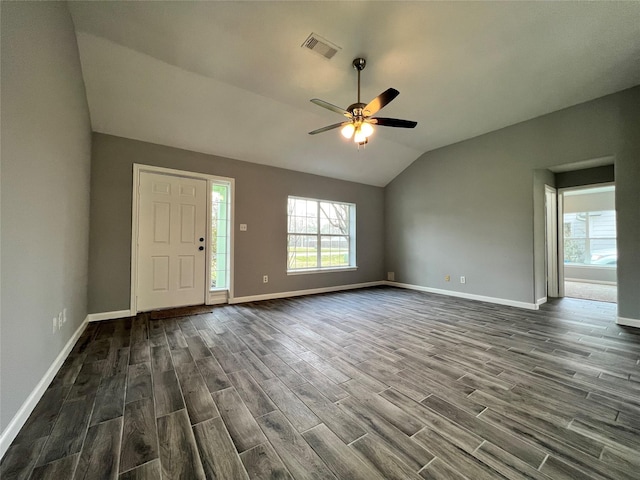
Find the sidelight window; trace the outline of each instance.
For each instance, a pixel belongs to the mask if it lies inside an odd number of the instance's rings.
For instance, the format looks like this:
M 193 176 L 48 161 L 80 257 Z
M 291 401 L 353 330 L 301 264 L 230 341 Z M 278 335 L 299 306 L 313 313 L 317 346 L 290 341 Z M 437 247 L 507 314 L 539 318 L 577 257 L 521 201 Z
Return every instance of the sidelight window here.
M 211 184 L 211 214 L 212 220 L 211 224 L 210 241 L 211 262 L 210 269 L 210 290 L 224 289 L 228 289 L 229 285 L 230 255 L 230 186 L 228 182 L 223 182 L 213 181 Z

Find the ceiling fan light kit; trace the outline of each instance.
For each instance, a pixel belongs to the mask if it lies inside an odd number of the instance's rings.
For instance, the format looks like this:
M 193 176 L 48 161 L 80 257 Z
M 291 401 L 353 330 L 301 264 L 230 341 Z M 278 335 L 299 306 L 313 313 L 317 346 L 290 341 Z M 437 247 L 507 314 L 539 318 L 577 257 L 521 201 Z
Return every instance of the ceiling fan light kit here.
M 311 99 L 312 103 L 345 116 L 348 120 L 311 131 L 309 135 L 313 135 L 341 127 L 341 134 L 347 139 L 352 139 L 359 147 L 367 144 L 370 136 L 374 133 L 373 125 L 401 128 L 415 128 L 417 122 L 392 118 L 372 117 L 375 114 L 399 95 L 399 91 L 391 87 L 367 104 L 361 103 L 360 98 L 360 74 L 366 65 L 366 60 L 362 58 L 357 58 L 351 63 L 358 73 L 358 81 L 357 102 L 344 109 L 319 99 Z
M 347 139 L 351 139 L 353 136 L 355 131 L 355 127 L 353 123 L 348 123 L 342 128 L 341 132 L 343 136 Z

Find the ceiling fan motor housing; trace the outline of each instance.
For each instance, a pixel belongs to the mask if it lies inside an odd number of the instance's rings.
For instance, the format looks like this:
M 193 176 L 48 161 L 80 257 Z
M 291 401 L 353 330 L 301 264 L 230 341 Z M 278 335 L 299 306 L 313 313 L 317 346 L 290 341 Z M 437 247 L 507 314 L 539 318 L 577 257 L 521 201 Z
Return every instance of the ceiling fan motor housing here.
M 362 118 L 364 115 L 364 109 L 367 105 L 363 103 L 355 103 L 350 105 L 347 109 L 347 111 L 351 113 L 354 119 Z
M 366 60 L 363 58 L 357 58 L 353 60 L 352 64 L 353 66 L 356 70 L 361 71 L 365 68 L 366 64 Z

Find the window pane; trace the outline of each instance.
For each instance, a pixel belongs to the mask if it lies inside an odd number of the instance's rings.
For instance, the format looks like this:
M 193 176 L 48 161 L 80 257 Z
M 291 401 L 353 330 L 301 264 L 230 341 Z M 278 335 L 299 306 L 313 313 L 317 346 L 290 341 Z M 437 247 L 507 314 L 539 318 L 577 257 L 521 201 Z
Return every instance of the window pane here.
M 617 263 L 616 228 L 615 210 L 606 210 L 604 211 L 596 211 L 565 213 L 563 217 L 564 249 L 564 262 L 568 264 L 587 265 L 593 265 L 605 267 L 615 267 Z
M 320 232 L 324 234 L 328 234 L 347 235 L 349 232 L 349 205 L 345 204 L 340 204 L 328 202 L 320 202 Z
M 321 236 L 321 267 L 336 267 L 349 266 L 349 241 L 348 237 L 340 236 Z
M 318 224 L 317 219 L 317 202 L 290 197 L 288 201 L 288 233 L 317 233 Z
M 211 200 L 212 228 L 210 234 L 211 270 L 210 287 L 212 289 L 227 288 L 228 266 L 228 260 L 227 255 L 228 249 L 229 219 L 228 215 L 229 209 L 229 186 L 224 184 L 216 184 L 212 185 Z
M 317 268 L 317 236 L 313 235 L 288 235 L 288 270 L 312 268 Z
M 586 263 L 586 239 L 577 239 L 565 238 L 564 247 L 565 263 L 577 263 L 582 264 Z

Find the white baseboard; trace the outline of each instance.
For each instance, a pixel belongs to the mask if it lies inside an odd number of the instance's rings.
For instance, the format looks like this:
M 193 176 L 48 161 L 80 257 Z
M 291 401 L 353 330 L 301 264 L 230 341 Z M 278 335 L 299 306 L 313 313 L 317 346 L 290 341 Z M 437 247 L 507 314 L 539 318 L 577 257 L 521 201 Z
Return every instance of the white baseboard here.
M 546 303 L 547 303 L 548 299 L 546 296 L 537 300 L 536 303 L 538 306 L 543 304 Z
M 539 304 L 517 301 L 494 297 L 490 297 L 479 295 L 447 290 L 395 282 L 386 281 L 382 284 L 403 288 L 432 293 L 450 296 L 491 303 L 510 306 L 532 310 L 539 310 Z
M 616 322 L 618 325 L 636 327 L 636 328 L 640 328 L 640 319 L 635 319 L 620 317 L 618 317 Z
M 0 459 L 4 456 L 9 447 L 18 434 L 20 430 L 24 425 L 51 382 L 73 348 L 78 339 L 84 331 L 89 321 L 88 316 L 77 329 L 52 363 L 49 368 L 14 416 L 0 436 Z
M 119 310 L 121 311 L 116 311 L 97 313 L 87 314 L 87 322 L 93 322 L 105 320 L 124 318 L 128 317 L 133 316 L 130 310 Z
M 235 304 L 266 300 L 292 297 L 315 294 L 325 293 L 362 288 L 385 285 L 388 283 L 384 281 L 377 281 L 371 282 L 335 286 L 285 292 L 281 292 L 258 295 L 230 298 L 229 301 L 230 304 Z

